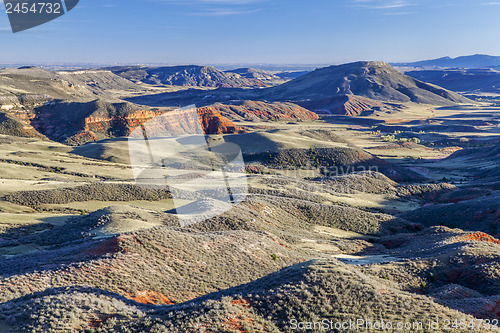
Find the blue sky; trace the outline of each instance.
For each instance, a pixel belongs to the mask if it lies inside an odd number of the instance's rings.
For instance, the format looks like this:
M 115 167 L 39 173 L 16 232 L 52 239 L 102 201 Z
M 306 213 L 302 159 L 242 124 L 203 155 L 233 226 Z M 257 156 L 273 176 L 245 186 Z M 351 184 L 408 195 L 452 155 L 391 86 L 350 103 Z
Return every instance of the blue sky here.
M 76 8 L 59 19 L 28 31 L 12 34 L 3 5 L 0 3 L 0 63 L 80 62 L 91 63 L 157 63 L 176 64 L 197 63 L 219 63 L 334 64 L 360 60 L 409 61 L 447 56 L 458 56 L 478 53 L 500 55 L 500 0 L 331 0 L 98 0 L 81 0 Z

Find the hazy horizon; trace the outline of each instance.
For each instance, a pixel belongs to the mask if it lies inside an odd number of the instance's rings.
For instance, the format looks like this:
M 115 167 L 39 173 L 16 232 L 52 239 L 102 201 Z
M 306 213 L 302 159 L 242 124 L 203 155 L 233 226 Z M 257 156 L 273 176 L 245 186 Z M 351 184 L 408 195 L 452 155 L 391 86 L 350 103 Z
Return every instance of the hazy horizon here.
M 8 52 L 0 54 L 0 63 L 86 63 L 127 64 L 139 63 L 180 64 L 337 64 L 363 60 L 377 60 L 391 62 L 409 62 L 446 56 L 455 57 L 470 54 L 500 54 L 500 47 L 494 43 L 500 31 L 497 22 L 500 6 L 498 2 L 446 1 L 437 5 L 429 0 L 410 1 L 406 0 L 343 0 L 335 2 L 318 0 L 312 3 L 278 0 L 147 0 L 141 2 L 106 0 L 82 2 L 65 16 L 36 28 L 16 34 L 11 33 L 4 5 L 0 11 L 0 44 L 9 46 Z
M 371 59 L 369 60 L 360 60 L 337 63 L 324 64 L 304 63 L 217 63 L 156 63 L 140 62 L 118 63 L 67 62 L 42 62 L 20 63 L 13 62 L 9 63 L 0 63 L 0 68 L 16 68 L 26 66 L 33 66 L 51 70 L 64 69 L 87 69 L 120 66 L 142 66 L 151 67 L 174 66 L 186 66 L 190 65 L 199 66 L 211 66 L 223 70 L 231 70 L 241 68 L 254 68 L 263 70 L 280 72 L 293 71 L 302 71 L 313 70 L 319 68 L 339 65 L 361 61 L 382 61 L 384 60 Z M 472 54 L 460 56 L 462 57 L 475 56 L 492 56 L 494 55 Z M 448 57 L 444 56 L 433 59 L 420 59 L 416 61 L 435 60 Z M 397 62 L 391 62 L 392 65 Z M 450 57 L 452 60 L 456 58 Z M 400 62 L 405 64 L 405 61 Z

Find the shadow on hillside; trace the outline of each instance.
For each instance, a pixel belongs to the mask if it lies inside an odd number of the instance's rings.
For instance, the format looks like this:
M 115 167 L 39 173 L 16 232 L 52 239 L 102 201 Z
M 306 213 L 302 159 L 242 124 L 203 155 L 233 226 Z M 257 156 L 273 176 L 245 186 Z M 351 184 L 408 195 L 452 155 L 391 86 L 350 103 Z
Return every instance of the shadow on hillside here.
M 105 296 L 124 303 L 127 305 L 145 310 L 148 309 L 157 309 L 159 305 L 149 305 L 137 302 L 129 299 L 116 293 L 102 289 L 83 286 L 68 286 L 64 287 L 60 287 L 48 288 L 42 291 L 28 294 L 24 296 L 1 303 L 0 304 L 12 304 L 13 307 L 20 304 L 25 305 L 24 300 L 27 303 L 31 303 L 33 299 L 40 298 L 44 298 L 48 296 L 57 296 L 58 300 L 64 298 L 63 295 L 67 296 L 67 301 L 71 302 L 72 298 L 74 301 L 75 294 L 80 294 L 80 298 L 83 298 L 82 294 L 84 295 L 88 295 L 89 298 L 93 297 L 97 300 L 101 296 Z
M 25 228 L 21 227 L 12 229 L 6 234 L 0 234 L 0 253 L 4 254 L 0 258 L 0 277 L 7 277 L 15 275 L 45 271 L 53 271 L 61 268 L 66 265 L 96 259 L 96 256 L 86 255 L 87 251 L 102 243 L 104 239 L 98 240 L 91 240 L 83 239 L 65 242 L 58 244 L 44 244 L 38 240 L 42 240 L 44 235 L 50 236 L 50 229 L 46 228 L 47 223 L 40 223 L 32 227 L 33 229 L 38 228 L 45 228 L 42 232 L 25 235 L 19 234 L 25 232 Z
M 260 93 L 260 89 L 225 88 L 220 88 L 213 90 L 208 90 L 192 88 L 191 89 L 173 92 L 169 92 L 157 94 L 139 96 L 126 98 L 126 101 L 142 105 L 145 105 L 153 107 L 182 107 L 195 104 L 198 108 L 220 102 L 225 102 L 256 99 Z
M 36 233 L 46 231 L 52 229 L 53 225 L 44 221 L 43 220 L 48 220 L 43 218 L 41 223 L 32 224 L 28 225 L 24 225 L 14 228 L 7 229 L 7 230 L 0 234 L 0 247 L 4 246 L 8 243 L 9 244 L 13 244 L 12 241 L 19 241 L 20 239 Z M 60 221 L 67 219 L 60 216 Z
M 327 123 L 334 124 L 358 125 L 365 126 L 373 126 L 385 123 L 385 120 L 380 120 L 368 118 L 353 117 L 349 116 L 333 115 L 320 115 L 320 120 L 321 120 Z
M 474 105 L 470 104 L 468 105 L 454 105 L 437 107 L 436 110 L 449 111 L 456 111 L 477 110 L 477 105 Z
M 281 145 L 265 136 L 265 132 L 263 133 L 253 132 L 255 133 L 249 133 L 229 135 L 224 136 L 224 141 L 238 145 L 244 155 L 249 155 L 264 151 L 268 152 L 274 152 L 278 151 L 281 147 Z
M 268 275 L 245 284 L 210 293 L 188 301 L 184 303 L 178 304 L 167 308 L 166 311 L 174 311 L 178 309 L 178 307 L 195 303 L 200 303 L 209 300 L 214 300 L 219 299 L 225 296 L 232 296 L 239 295 L 244 296 L 248 294 L 257 294 L 278 289 L 284 285 L 290 285 L 299 284 L 304 280 L 304 276 L 307 272 L 308 268 L 313 265 L 319 260 L 314 259 L 308 261 L 289 266 Z

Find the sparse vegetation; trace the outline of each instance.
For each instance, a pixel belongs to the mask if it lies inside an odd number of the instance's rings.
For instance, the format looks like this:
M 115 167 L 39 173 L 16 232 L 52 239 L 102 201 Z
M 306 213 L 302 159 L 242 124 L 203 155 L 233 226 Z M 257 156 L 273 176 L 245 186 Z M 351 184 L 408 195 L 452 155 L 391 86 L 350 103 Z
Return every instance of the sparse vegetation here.
M 71 188 L 67 188 L 51 190 L 14 192 L 5 196 L 4 200 L 14 203 L 26 206 L 36 207 L 45 204 L 59 204 L 73 202 L 98 201 L 122 201 L 145 200 L 157 201 L 172 198 L 169 191 L 160 187 L 132 185 L 130 184 L 108 183 L 103 182 Z
M 0 269 L 0 331 L 23 332 L 291 332 L 290 321 L 345 320 L 367 319 L 391 321 L 498 318 L 500 287 L 499 195 L 499 147 L 496 139 L 486 135 L 500 124 L 488 106 L 475 106 L 458 94 L 411 79 L 384 63 L 363 62 L 320 69 L 291 82 L 268 89 L 224 89 L 230 87 L 262 87 L 263 81 L 205 67 L 162 68 L 126 67 L 77 73 L 53 72 L 34 68 L 0 70 Z M 170 192 L 166 186 L 140 186 L 134 183 L 126 137 L 134 127 L 187 102 L 208 105 L 224 114 L 208 118 L 214 132 L 242 133 L 206 138 L 217 143 L 231 143 L 242 148 L 249 193 L 239 205 L 229 205 L 225 187 L 211 190 L 212 176 L 191 172 L 204 160 L 192 158 L 180 162 L 172 158 L 164 161 L 190 173 L 184 189 Z M 195 224 L 181 226 L 177 212 L 180 206 L 198 212 L 211 209 L 220 213 Z M 163 86 L 172 83 L 222 88 L 213 90 L 184 89 Z M 208 188 L 193 180 L 200 176 L 207 181 Z M 216 195 L 212 199 L 201 198 L 203 191 Z M 320 116 L 307 109 L 323 111 Z M 245 76 L 257 73 L 247 69 Z M 129 102 L 117 100 L 126 96 Z

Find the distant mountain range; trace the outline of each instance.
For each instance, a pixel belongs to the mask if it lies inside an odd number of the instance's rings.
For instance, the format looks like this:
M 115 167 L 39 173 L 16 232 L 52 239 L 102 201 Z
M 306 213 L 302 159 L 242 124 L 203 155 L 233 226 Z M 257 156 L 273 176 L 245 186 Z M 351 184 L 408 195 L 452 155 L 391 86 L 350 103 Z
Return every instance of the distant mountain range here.
M 411 102 L 429 104 L 447 104 L 455 102 L 467 102 L 462 96 L 438 87 L 421 82 L 403 74 L 385 62 L 357 62 L 347 64 L 322 68 L 277 87 L 262 90 L 267 98 L 286 99 L 298 101 L 316 101 L 337 96 L 355 95 L 379 101 L 390 102 Z
M 0 105 L 7 107 L 10 105 L 20 104 L 27 105 L 27 104 L 40 103 L 54 99 L 86 100 L 91 99 L 95 99 L 95 95 L 90 86 L 86 84 L 87 80 L 81 81 L 76 76 L 68 75 L 61 75 L 57 72 L 45 70 L 35 67 L 24 67 L 17 69 L 4 69 L 0 70 Z M 116 76 L 109 72 L 101 72 L 100 83 L 108 74 L 123 81 L 127 90 L 131 82 Z M 95 81 L 95 87 L 100 84 Z
M 194 90 L 135 97 L 128 100 L 136 103 L 154 106 L 184 105 L 188 103 L 194 103 L 198 105 L 208 105 L 218 102 L 225 103 L 246 100 L 253 100 L 279 102 L 292 102 L 316 112 L 322 112 L 355 116 L 375 108 L 383 108 L 385 103 L 405 103 L 410 102 L 437 105 L 451 105 L 457 103 L 471 103 L 465 97 L 440 87 L 422 82 L 406 75 L 386 63 L 380 62 L 357 62 L 337 66 L 333 66 L 319 69 L 281 85 L 264 89 L 245 90 L 231 89 L 221 89 L 208 91 Z
M 278 76 L 283 79 L 287 80 L 294 79 L 299 77 L 310 73 L 312 71 L 308 70 L 306 71 L 296 71 L 282 72 L 275 74 Z
M 436 105 L 453 105 L 457 103 L 471 103 L 467 98 L 438 86 L 426 83 L 402 73 L 387 63 L 379 62 L 358 62 L 321 68 L 280 85 L 264 88 L 284 80 L 264 71 L 245 68 L 223 72 L 212 67 L 186 66 L 152 68 L 135 66 L 131 67 L 117 67 L 98 70 L 64 71 L 54 72 L 33 67 L 0 70 L 0 133 L 28 137 L 42 137 L 72 145 L 78 145 L 111 137 L 127 136 L 132 129 L 151 119 L 180 105 L 195 104 L 199 107 L 210 106 L 200 117 L 207 125 L 207 133 L 231 133 L 241 131 L 231 120 L 289 120 L 296 121 L 317 119 L 308 110 L 320 113 L 357 116 L 365 112 L 382 111 L 394 108 L 394 102 L 398 105 L 409 102 Z M 199 87 L 195 89 L 168 88 L 164 85 Z
M 282 85 L 265 90 L 265 96 L 270 99 L 291 100 L 302 106 L 312 110 L 354 116 L 366 111 L 382 107 L 382 102 L 409 102 L 438 105 L 467 102 L 465 98 L 448 90 L 419 81 L 403 74 L 388 64 L 381 62 L 358 62 L 319 69 Z
M 403 67 L 428 68 L 491 68 L 500 67 L 500 56 L 494 56 L 479 54 L 475 54 L 477 55 L 463 56 L 455 58 L 445 57 L 440 58 L 431 60 L 403 63 L 393 63 L 392 66 Z
M 438 85 L 456 92 L 466 92 L 470 93 L 477 92 L 500 92 L 500 71 L 492 69 L 486 68 L 484 69 L 455 69 L 433 70 L 417 70 L 405 72 L 405 74 L 419 80 Z
M 263 70 L 251 68 L 240 68 L 237 69 L 226 71 L 226 73 L 230 73 L 237 74 L 247 79 L 254 80 L 258 80 L 264 83 L 265 85 L 270 86 L 278 85 L 287 81 L 279 76 L 275 75 Z
M 267 86 L 264 82 L 252 76 L 249 70 L 245 70 L 245 76 L 242 76 L 236 72 L 224 72 L 219 70 L 214 67 L 204 66 L 190 65 L 186 66 L 150 67 L 136 66 L 112 67 L 107 69 L 119 76 L 136 83 L 145 83 L 155 85 L 190 86 L 218 88 L 218 87 L 229 88 L 257 88 Z
M 35 67 L 22 67 L 24 68 L 0 70 L 0 134 L 47 139 L 71 145 L 81 145 L 89 142 L 129 135 L 134 128 L 173 108 L 153 108 L 123 101 L 118 97 L 129 94 L 153 93 L 159 91 L 150 86 L 138 84 L 117 75 L 108 70 L 49 71 Z M 275 103 L 249 102 L 238 105 L 215 105 L 198 109 L 199 116 L 206 134 L 227 133 L 236 133 L 244 131 L 234 124 L 231 120 L 314 120 L 318 118 L 316 114 L 291 103 Z M 268 76 L 263 72 L 246 69 L 241 71 L 264 78 L 282 80 L 278 77 Z M 200 75 L 192 78 L 201 84 L 210 82 L 203 81 L 205 72 L 201 68 Z M 227 74 L 220 72 L 230 81 L 219 82 L 233 82 L 232 77 L 242 77 L 238 74 Z M 133 68 L 126 68 L 123 73 L 133 76 Z

